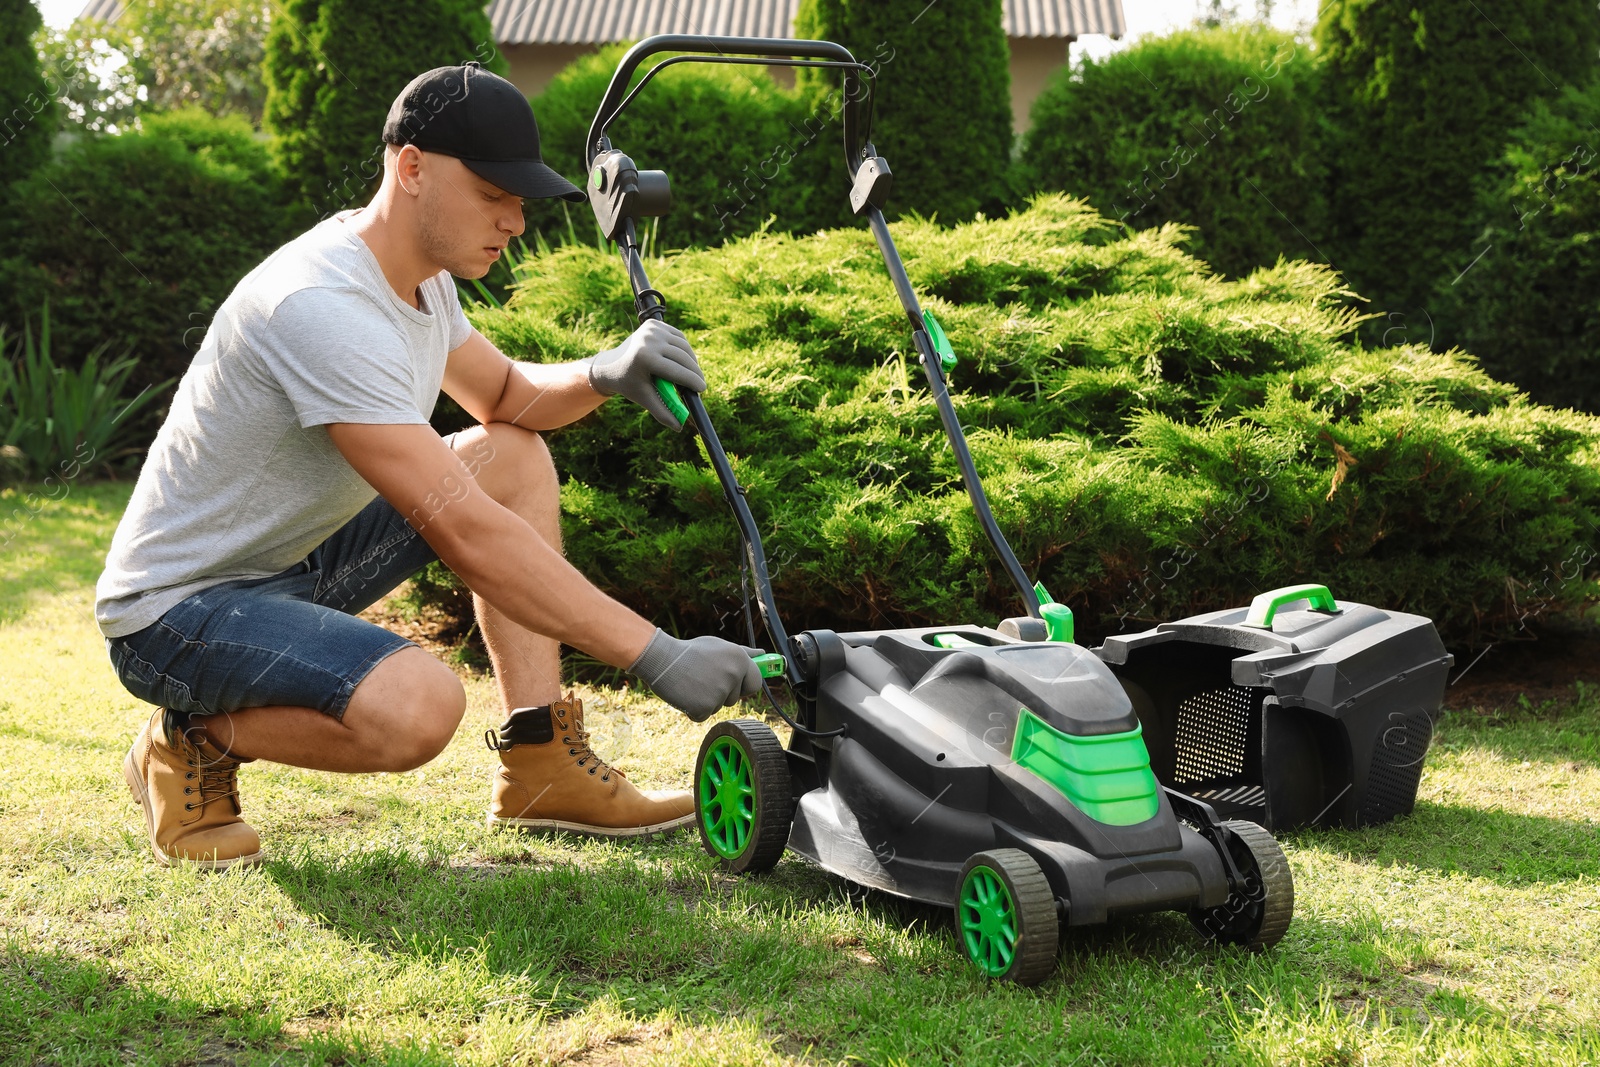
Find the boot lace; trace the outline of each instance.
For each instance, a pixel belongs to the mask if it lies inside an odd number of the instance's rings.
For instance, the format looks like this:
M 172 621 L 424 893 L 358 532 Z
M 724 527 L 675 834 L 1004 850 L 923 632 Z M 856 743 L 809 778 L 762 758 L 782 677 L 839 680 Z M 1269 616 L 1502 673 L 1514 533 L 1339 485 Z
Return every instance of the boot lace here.
M 587 768 L 587 773 L 592 776 L 599 772 L 602 782 L 609 782 L 612 774 L 625 778 L 625 773 L 612 767 L 593 750 L 590 744 L 588 731 L 581 723 L 569 718 L 568 714 L 556 712 L 556 720 L 564 731 L 571 731 L 562 735 L 562 743 L 568 746 L 569 755 L 577 757 L 577 765 L 581 768 L 591 763 Z
M 184 795 L 196 798 L 185 802 L 185 811 L 202 809 L 219 800 L 230 800 L 236 811 L 239 807 L 237 777 L 240 760 L 223 756 L 211 757 L 186 736 L 183 741 L 188 771 L 184 777 L 193 784 L 184 786 Z

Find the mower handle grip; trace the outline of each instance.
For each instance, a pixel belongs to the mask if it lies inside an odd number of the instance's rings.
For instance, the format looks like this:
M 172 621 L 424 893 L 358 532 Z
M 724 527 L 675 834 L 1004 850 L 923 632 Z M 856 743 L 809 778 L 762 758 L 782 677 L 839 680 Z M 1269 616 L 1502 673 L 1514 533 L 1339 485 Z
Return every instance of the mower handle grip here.
M 828 41 L 797 39 L 709 36 L 682 34 L 662 34 L 645 38 L 629 49 L 620 62 L 596 111 L 585 146 L 585 168 L 590 167 L 601 149 L 600 140 L 615 111 L 627 95 L 632 76 L 643 61 L 650 56 L 662 52 L 714 55 L 738 54 L 782 58 L 808 58 L 851 64 L 856 62 L 850 51 L 842 45 Z M 847 163 L 851 173 L 855 171 L 859 146 L 855 143 L 858 115 L 858 93 L 852 91 L 857 72 L 847 69 L 843 108 L 843 118 Z

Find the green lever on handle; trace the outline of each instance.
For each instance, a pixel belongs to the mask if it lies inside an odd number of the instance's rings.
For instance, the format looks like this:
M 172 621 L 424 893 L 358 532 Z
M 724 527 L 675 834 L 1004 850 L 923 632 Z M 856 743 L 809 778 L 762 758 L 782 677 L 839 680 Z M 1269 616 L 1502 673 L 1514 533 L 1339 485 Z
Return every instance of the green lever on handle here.
M 675 384 L 662 378 L 655 378 L 654 383 L 657 391 L 669 410 L 677 419 L 680 425 L 686 422 L 689 416 L 689 411 L 683 401 Z
M 764 653 L 752 657 L 763 678 L 781 677 L 786 674 L 786 661 L 783 655 L 776 653 Z

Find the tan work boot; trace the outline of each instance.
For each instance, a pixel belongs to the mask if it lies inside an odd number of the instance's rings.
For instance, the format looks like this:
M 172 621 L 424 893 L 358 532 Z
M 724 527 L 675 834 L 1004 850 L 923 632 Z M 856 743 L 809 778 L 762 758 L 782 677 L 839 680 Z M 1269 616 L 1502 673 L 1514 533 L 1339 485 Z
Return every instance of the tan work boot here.
M 553 830 L 608 837 L 630 837 L 669 832 L 691 824 L 694 816 L 691 792 L 643 792 L 592 752 L 583 722 L 582 702 L 570 695 L 548 706 L 515 709 L 500 730 L 486 730 L 487 747 L 498 752 L 502 763 L 493 776 L 487 824 L 533 831 Z
M 260 839 L 255 830 L 241 819 L 236 776 L 241 760 L 225 756 L 204 739 L 185 737 L 176 715 L 159 708 L 139 733 L 124 762 L 124 774 L 134 798 L 144 811 L 154 858 L 170 867 L 186 861 L 206 869 L 221 870 L 239 864 L 251 864 L 261 860 Z

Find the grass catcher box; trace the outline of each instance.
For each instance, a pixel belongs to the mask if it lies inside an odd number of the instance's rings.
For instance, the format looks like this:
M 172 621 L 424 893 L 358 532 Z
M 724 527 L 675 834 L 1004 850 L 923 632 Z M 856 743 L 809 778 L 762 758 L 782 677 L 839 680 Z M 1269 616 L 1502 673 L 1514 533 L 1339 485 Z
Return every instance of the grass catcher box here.
M 1153 770 L 1161 782 L 1211 805 L 1224 818 L 1245 818 L 1272 830 L 1304 826 L 1351 827 L 1383 822 L 1411 811 L 1452 661 L 1429 618 L 1335 600 L 1323 586 L 1295 586 L 1259 595 L 1249 607 L 1224 610 L 1161 624 L 1143 633 L 1110 637 L 1095 651 L 1121 681 L 1140 719 Z

